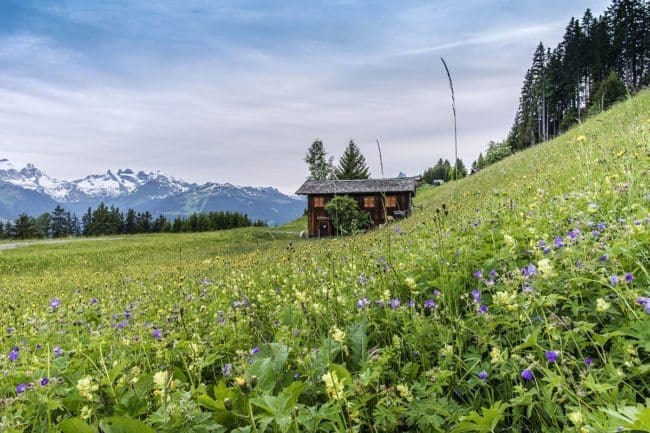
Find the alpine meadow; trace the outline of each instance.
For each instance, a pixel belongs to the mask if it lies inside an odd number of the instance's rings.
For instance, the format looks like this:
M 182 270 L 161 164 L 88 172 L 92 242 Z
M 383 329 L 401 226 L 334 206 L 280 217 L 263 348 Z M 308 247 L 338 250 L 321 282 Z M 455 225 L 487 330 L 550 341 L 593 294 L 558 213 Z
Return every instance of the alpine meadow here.
M 300 240 L 295 232 L 305 226 L 305 219 L 282 228 L 252 227 L 212 233 L 158 234 L 34 243 L 0 251 L 0 338 L 0 432 L 124 433 L 129 432 L 498 432 L 582 432 L 650 431 L 650 93 L 646 89 L 550 141 L 527 148 L 461 180 L 417 190 L 414 215 L 368 233 L 324 240 Z

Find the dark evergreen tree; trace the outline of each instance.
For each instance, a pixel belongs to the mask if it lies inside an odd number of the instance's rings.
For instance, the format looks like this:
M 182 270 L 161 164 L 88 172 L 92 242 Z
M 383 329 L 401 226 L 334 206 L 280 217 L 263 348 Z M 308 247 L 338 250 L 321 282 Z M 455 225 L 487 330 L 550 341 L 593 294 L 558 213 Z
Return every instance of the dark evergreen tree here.
M 70 235 L 69 219 L 70 217 L 69 213 L 66 213 L 64 209 L 58 204 L 52 213 L 50 225 L 50 230 L 52 238 L 57 238 L 66 237 Z
M 23 213 L 15 220 L 13 228 L 13 237 L 24 240 L 27 239 L 31 239 L 39 237 L 39 233 L 36 225 L 36 221 L 33 217 L 29 217 L 26 213 Z
M 35 226 L 37 234 L 38 232 L 38 237 L 44 238 L 48 238 L 50 235 L 50 230 L 51 216 L 47 211 L 37 217 L 34 221 L 35 221 Z
M 337 167 L 335 170 L 335 177 L 340 180 L 357 179 L 368 179 L 370 176 L 369 170 L 367 166 L 365 158 L 352 139 L 349 142 L 347 147 L 340 159 Z

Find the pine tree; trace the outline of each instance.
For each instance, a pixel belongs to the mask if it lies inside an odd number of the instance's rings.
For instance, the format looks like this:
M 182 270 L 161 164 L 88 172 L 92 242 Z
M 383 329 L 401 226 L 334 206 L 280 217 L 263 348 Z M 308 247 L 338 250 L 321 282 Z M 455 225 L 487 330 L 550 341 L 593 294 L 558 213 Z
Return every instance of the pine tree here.
M 370 175 L 365 158 L 353 140 L 351 139 L 348 144 L 348 145 L 340 159 L 337 167 L 335 170 L 335 175 L 336 179 L 344 180 L 347 179 L 368 179 Z
M 327 158 L 327 153 L 324 149 L 322 141 L 318 139 L 312 143 L 305 156 L 304 161 L 308 164 L 309 172 L 310 173 L 308 179 L 313 180 L 325 180 L 331 178 L 334 172 L 333 165 L 333 157 Z
M 21 239 L 29 239 L 38 237 L 38 232 L 35 219 L 33 217 L 29 217 L 26 213 L 23 213 L 15 220 L 13 229 L 14 233 L 14 237 Z
M 59 238 L 68 236 L 70 234 L 70 230 L 68 224 L 69 214 L 66 214 L 65 210 L 59 205 L 57 205 L 52 214 L 50 225 L 51 234 L 53 238 Z

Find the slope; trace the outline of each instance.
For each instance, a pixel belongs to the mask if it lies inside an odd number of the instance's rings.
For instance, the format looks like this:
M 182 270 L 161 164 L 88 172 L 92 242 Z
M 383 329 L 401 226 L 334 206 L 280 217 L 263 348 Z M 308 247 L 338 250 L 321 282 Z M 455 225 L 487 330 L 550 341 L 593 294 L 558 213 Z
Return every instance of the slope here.
M 650 182 L 650 92 L 645 92 L 554 140 L 513 156 L 467 179 L 418 192 L 415 216 L 366 235 L 319 241 L 268 242 L 274 231 L 249 229 L 222 235 L 152 236 L 109 242 L 76 242 L 57 248 L 27 247 L 0 253 L 0 303 L 13 312 L 0 318 L 0 329 L 10 329 L 0 348 L 5 379 L 0 385 L 7 430 L 45 429 L 51 419 L 90 424 L 95 429 L 108 423 L 144 423 L 159 431 L 262 431 L 274 424 L 278 431 L 366 432 L 383 431 L 546 431 L 649 431 L 646 396 L 650 395 Z M 61 347 L 54 362 L 37 347 Z M 47 397 L 52 413 L 34 410 Z M 53 378 L 47 386 L 38 385 L 46 371 Z M 231 241 L 233 248 L 210 246 Z M 249 247 L 236 251 L 243 239 Z

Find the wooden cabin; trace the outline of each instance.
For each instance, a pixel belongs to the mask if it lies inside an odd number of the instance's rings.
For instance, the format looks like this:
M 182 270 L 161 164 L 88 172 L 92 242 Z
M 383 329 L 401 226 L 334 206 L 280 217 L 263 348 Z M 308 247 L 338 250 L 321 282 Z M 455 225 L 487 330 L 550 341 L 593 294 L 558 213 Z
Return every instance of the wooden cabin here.
M 412 200 L 416 192 L 416 178 L 404 177 L 403 178 L 351 180 L 308 180 L 299 188 L 296 194 L 307 196 L 308 224 L 307 231 L 308 237 L 319 237 L 330 236 L 335 233 L 330 217 L 324 207 L 327 202 L 337 195 L 343 195 L 348 196 L 356 200 L 360 208 L 369 213 L 371 220 L 371 228 L 377 225 L 385 223 L 387 218 L 401 218 L 412 215 Z

